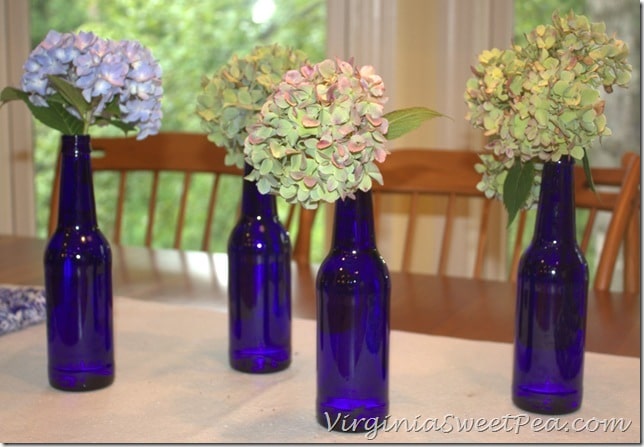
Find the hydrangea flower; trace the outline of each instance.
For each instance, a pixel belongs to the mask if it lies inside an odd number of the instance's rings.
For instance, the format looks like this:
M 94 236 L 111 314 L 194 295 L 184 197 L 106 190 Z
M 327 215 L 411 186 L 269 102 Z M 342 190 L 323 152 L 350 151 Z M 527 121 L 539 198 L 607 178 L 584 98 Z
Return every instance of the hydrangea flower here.
M 88 134 L 90 126 L 112 124 L 126 131 L 138 129 L 137 140 L 159 132 L 162 117 L 161 100 L 163 93 L 161 82 L 161 68 L 150 52 L 137 41 L 114 41 L 103 39 L 90 32 L 62 33 L 52 30 L 32 52 L 24 65 L 24 73 L 21 80 L 21 90 L 8 87 L 4 89 L 0 95 L 2 103 L 18 99 L 25 101 L 36 118 L 45 124 L 66 134 Z
M 243 146 L 247 135 L 246 127 L 254 123 L 264 102 L 281 80 L 286 71 L 297 68 L 306 62 L 306 55 L 300 51 L 274 44 L 255 47 L 251 53 L 241 58 L 235 55 L 210 78 L 204 77 L 202 81 L 202 93 L 198 96 L 196 110 L 210 141 L 225 148 L 227 153 L 224 163 L 242 168 L 244 164 Z
M 249 127 L 244 149 L 245 160 L 254 168 L 246 179 L 257 182 L 259 192 L 281 195 L 288 203 L 300 203 L 307 208 L 317 208 L 319 201 L 334 202 L 338 199 L 353 198 L 356 190 L 368 191 L 372 186 L 373 179 L 381 184 L 383 180 L 376 162 L 383 163 L 389 152 L 386 146 L 389 135 L 396 137 L 418 126 L 424 119 L 441 115 L 426 108 L 413 108 L 385 115 L 384 106 L 387 100 L 383 81 L 371 65 L 357 67 L 352 62 L 328 59 L 314 65 L 306 64 L 296 70 L 289 70 L 262 107 L 257 122 Z M 390 116 L 395 124 L 395 130 L 390 128 Z
M 510 223 L 518 211 L 510 202 L 526 209 L 537 203 L 540 184 L 541 164 L 568 156 L 583 162 L 592 185 L 586 150 L 596 138 L 611 135 L 604 113 L 604 102 L 599 91 L 600 86 L 609 94 L 615 85 L 625 87 L 631 78 L 631 67 L 627 60 L 629 49 L 623 41 L 607 36 L 604 23 L 590 23 L 586 17 L 577 15 L 572 11 L 564 17 L 555 11 L 552 16 L 552 25 L 540 25 L 527 35 L 527 44 L 523 46 L 515 45 L 505 50 L 494 49 L 482 52 L 478 58 L 478 64 L 472 68 L 474 76 L 467 81 L 464 97 L 468 108 L 467 118 L 474 127 L 482 129 L 488 140 L 481 163 L 476 168 L 484 177 L 477 187 L 489 197 L 502 198 L 510 215 Z M 512 176 L 512 184 L 522 183 L 519 188 L 504 188 L 505 178 Z

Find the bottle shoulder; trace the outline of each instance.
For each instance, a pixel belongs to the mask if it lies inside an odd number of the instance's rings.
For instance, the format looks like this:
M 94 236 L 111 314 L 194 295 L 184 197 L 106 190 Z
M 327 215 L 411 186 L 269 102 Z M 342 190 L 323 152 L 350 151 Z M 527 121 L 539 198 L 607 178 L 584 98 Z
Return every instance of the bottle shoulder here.
M 45 251 L 46 255 L 57 254 L 63 254 L 76 255 L 82 253 L 91 253 L 101 256 L 111 256 L 111 250 L 110 245 L 107 239 L 97 227 L 87 228 L 63 227 L 56 230 L 50 238 Z
M 551 278 L 560 277 L 567 277 L 571 275 L 578 277 L 588 276 L 588 264 L 580 248 L 576 243 L 565 246 L 561 246 L 561 244 L 536 244 L 532 243 L 526 250 L 520 259 L 519 268 L 519 276 L 524 275 L 535 277 Z
M 531 260 L 537 262 L 545 260 L 554 260 L 559 259 L 574 262 L 577 260 L 581 262 L 586 263 L 585 257 L 579 245 L 575 240 L 562 242 L 558 240 L 545 241 L 541 240 L 531 242 L 522 255 L 522 259 Z
M 260 252 L 266 250 L 273 250 L 277 247 L 280 247 L 282 251 L 287 249 L 290 250 L 290 238 L 288 233 L 281 223 L 276 219 L 261 219 L 244 217 L 242 216 L 231 232 L 228 243 L 229 252 L 238 249 L 251 250 Z
M 388 267 L 384 259 L 376 248 L 359 250 L 345 249 L 336 248 L 331 250 L 322 263 L 319 270 L 322 272 L 328 272 L 338 274 L 353 274 L 360 275 L 368 272 L 373 274 L 379 272 L 385 276 L 389 276 L 389 272 Z
M 316 280 L 316 287 L 318 291 L 327 291 L 321 294 L 336 299 L 348 296 L 368 296 L 373 294 L 377 296 L 388 297 L 391 290 L 391 280 L 387 265 L 376 249 L 356 251 L 332 250 L 322 263 L 319 268 Z

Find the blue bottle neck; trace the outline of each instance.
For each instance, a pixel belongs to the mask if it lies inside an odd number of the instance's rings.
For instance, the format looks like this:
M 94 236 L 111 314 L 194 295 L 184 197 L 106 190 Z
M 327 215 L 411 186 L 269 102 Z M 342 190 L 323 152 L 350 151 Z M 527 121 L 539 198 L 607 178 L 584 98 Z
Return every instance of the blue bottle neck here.
M 59 228 L 71 227 L 80 228 L 96 227 L 97 223 L 90 155 L 90 135 L 62 135 L 60 186 L 58 224 Z
M 336 201 L 335 208 L 333 242 L 333 248 L 338 249 L 372 249 L 376 248 L 373 216 L 372 195 L 371 191 L 357 191 L 355 194 L 355 199 L 348 198 Z
M 544 163 L 535 229 L 534 240 L 548 242 L 556 241 L 566 244 L 576 243 L 574 183 L 573 179 L 574 171 L 574 159 L 566 157 L 557 162 L 548 162 Z
M 253 217 L 276 218 L 277 214 L 276 209 L 276 200 L 274 195 L 268 194 L 261 194 L 258 190 L 255 182 L 244 180 L 243 182 L 242 205 L 242 215 Z M 251 166 L 245 163 L 244 174 L 246 177 L 252 170 Z

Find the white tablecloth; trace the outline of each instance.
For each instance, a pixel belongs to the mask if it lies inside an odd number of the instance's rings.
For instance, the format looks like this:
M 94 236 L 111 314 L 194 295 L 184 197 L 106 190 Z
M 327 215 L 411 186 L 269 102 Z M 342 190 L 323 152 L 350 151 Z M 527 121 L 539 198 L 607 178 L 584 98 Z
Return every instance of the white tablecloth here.
M 227 315 L 213 310 L 116 298 L 115 302 L 116 356 L 116 380 L 110 388 L 84 393 L 59 392 L 47 385 L 45 331 L 44 323 L 0 337 L 0 442 L 54 443 L 89 442 L 117 443 L 234 442 L 388 442 L 545 442 L 640 442 L 640 359 L 591 353 L 586 354 L 583 409 L 574 414 L 556 417 L 528 414 L 512 405 L 510 394 L 512 348 L 510 344 L 476 341 L 391 331 L 390 386 L 390 419 L 382 431 L 365 435 L 329 432 L 315 421 L 315 321 L 293 320 L 293 363 L 287 371 L 266 375 L 251 375 L 233 371 L 227 364 Z

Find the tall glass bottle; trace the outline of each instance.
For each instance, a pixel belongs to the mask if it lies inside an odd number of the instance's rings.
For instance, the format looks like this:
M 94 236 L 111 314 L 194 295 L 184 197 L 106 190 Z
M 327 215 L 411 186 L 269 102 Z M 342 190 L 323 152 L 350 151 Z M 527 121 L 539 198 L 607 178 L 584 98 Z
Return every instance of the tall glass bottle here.
M 588 267 L 576 240 L 574 186 L 573 179 L 574 163 L 572 159 L 566 158 L 556 162 L 548 162 L 544 164 L 539 202 L 533 239 L 520 261 L 517 283 L 517 294 L 513 386 L 513 401 L 519 407 L 528 411 L 546 414 L 565 414 L 576 410 L 581 406 L 583 390 L 583 370 L 588 283 Z
M 326 428 L 338 431 L 353 432 L 365 431 L 377 423 L 382 423 L 388 414 L 389 340 L 390 278 L 386 264 L 376 248 L 374 229 L 371 192 L 358 191 L 354 199 L 337 200 L 335 208 L 333 243 L 330 252 L 321 265 L 316 281 L 317 303 L 317 421 Z
M 291 286 L 290 271 L 291 249 L 288 233 L 278 220 L 275 197 L 259 193 L 255 183 L 244 179 L 243 184 L 241 215 L 229 238 L 228 247 L 229 271 L 229 359 L 231 367 L 240 371 L 252 373 L 268 373 L 282 370 L 288 367 L 291 361 Z M 245 173 L 249 173 L 252 168 L 246 164 Z
M 50 385 L 61 390 L 78 391 L 98 389 L 110 385 L 114 379 L 114 354 L 112 310 L 111 250 L 108 242 L 98 228 L 95 207 L 90 157 L 90 137 L 86 135 L 63 135 L 62 140 L 59 211 L 57 228 L 49 241 L 44 255 L 45 285 L 47 309 L 48 372 Z

